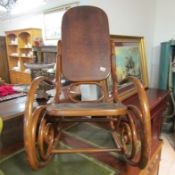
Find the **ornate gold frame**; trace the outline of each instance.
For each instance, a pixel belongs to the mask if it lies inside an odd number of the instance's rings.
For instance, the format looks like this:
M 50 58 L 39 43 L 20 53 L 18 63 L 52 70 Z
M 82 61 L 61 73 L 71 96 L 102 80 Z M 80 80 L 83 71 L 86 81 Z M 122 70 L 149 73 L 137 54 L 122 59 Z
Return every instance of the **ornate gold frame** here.
M 147 64 L 145 52 L 144 39 L 143 37 L 133 36 L 129 36 L 115 35 L 111 35 L 111 39 L 115 44 L 115 48 L 118 45 L 124 46 L 123 45 L 137 44 L 138 46 L 139 53 L 140 57 L 140 66 L 141 76 L 142 76 L 141 80 L 145 88 L 148 88 L 148 79 Z M 123 87 L 119 88 L 119 97 L 122 101 L 123 100 L 136 93 L 136 89 L 133 85 L 133 84 L 128 83 L 128 85 L 125 84 L 125 87 Z M 117 67 L 117 62 L 116 64 L 116 69 Z

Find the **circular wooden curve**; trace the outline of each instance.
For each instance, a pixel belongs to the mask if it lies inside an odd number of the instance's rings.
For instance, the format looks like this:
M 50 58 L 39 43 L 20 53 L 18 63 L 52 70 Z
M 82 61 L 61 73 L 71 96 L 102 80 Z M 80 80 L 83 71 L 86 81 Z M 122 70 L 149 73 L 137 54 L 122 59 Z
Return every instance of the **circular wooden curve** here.
M 140 159 L 138 163 L 138 165 L 140 168 L 144 168 L 146 166 L 150 156 L 151 150 L 151 123 L 150 110 L 148 101 L 147 96 L 142 83 L 141 84 L 140 80 L 134 77 L 128 77 L 129 80 L 133 82 L 136 87 L 139 99 L 140 105 L 140 111 L 136 106 L 130 105 L 128 107 L 128 111 L 138 118 L 137 119 L 140 123 L 140 128 L 141 128 L 137 133 L 141 134 L 140 135 L 141 147 L 141 152 Z
M 132 117 L 130 113 L 128 112 L 127 116 L 128 122 L 121 120 L 120 119 L 120 123 L 119 125 L 121 128 L 121 140 L 123 148 L 124 156 L 125 154 L 126 159 L 133 159 L 136 154 L 137 144 L 137 139 L 136 128 Z M 131 145 L 131 149 L 129 151 L 128 145 Z
M 105 90 L 104 88 L 100 83 L 96 82 L 75 82 L 77 83 L 72 83 L 69 87 L 68 92 L 67 94 L 69 99 L 73 102 L 77 103 L 79 102 L 83 103 L 88 102 L 90 102 L 86 100 L 83 101 L 75 99 L 72 95 L 72 93 L 71 93 L 73 88 L 77 86 L 84 85 L 95 85 L 99 88 L 98 89 L 101 93 L 100 97 L 96 100 L 90 100 L 91 103 L 92 102 L 99 102 L 103 100 L 104 100 L 105 94 Z
M 38 136 L 40 132 L 38 132 L 38 124 L 40 120 L 40 115 L 45 108 L 45 106 L 40 106 L 34 111 L 32 116 L 31 116 L 33 119 L 30 125 L 26 128 L 28 133 L 27 138 L 25 138 L 25 147 L 29 164 L 30 164 L 33 169 L 37 169 L 46 165 L 49 159 L 49 156 L 48 158 L 44 160 L 42 156 L 41 157 L 38 151 L 38 144 L 36 143 L 39 137 Z M 41 144 L 40 142 L 39 146 Z M 39 147 L 40 149 L 40 146 Z
M 54 124 L 48 122 L 47 119 L 46 110 L 46 106 L 42 105 L 38 107 L 33 111 L 34 95 L 38 86 L 42 81 L 46 81 L 50 82 L 48 78 L 42 77 L 38 77 L 40 78 L 37 78 L 33 81 L 29 91 L 28 98 L 26 105 L 24 121 L 24 137 L 25 149 L 27 154 L 27 158 L 29 163 L 33 169 L 37 169 L 42 167 L 46 165 L 51 158 L 51 149 L 54 148 L 56 144 L 55 145 L 54 138 L 56 142 L 57 141 L 56 137 L 57 133 L 55 132 L 55 128 Z
M 141 113 L 137 107 L 130 105 L 132 106 L 128 106 L 128 110 L 127 115 L 122 116 L 114 123 L 113 121 L 113 135 L 116 145 L 121 148 L 121 149 L 120 153 L 124 155 L 124 159 L 131 165 L 133 166 L 137 166 L 141 168 L 143 168 L 146 166 L 149 155 L 148 156 L 147 154 L 145 158 L 145 147 L 146 147 L 145 143 L 146 143 L 144 134 L 143 125 L 143 121 L 141 116 L 140 115 Z
M 41 158 L 43 161 L 47 161 L 50 160 L 51 156 L 51 151 L 54 145 L 54 128 L 52 124 L 51 123 L 47 123 L 47 121 L 45 117 L 44 117 L 46 113 L 45 113 L 41 120 L 39 128 L 38 136 L 38 140 L 39 154 Z
M 137 107 L 133 105 L 128 105 L 127 108 L 127 114 L 123 116 L 120 117 L 117 122 L 111 122 L 111 126 L 113 130 L 113 137 L 117 146 L 121 148 L 121 153 L 123 153 L 126 161 L 131 165 L 133 166 L 137 166 L 141 168 L 143 168 L 146 166 L 149 159 L 151 147 L 151 126 L 150 115 L 149 106 L 146 94 L 143 86 L 139 80 L 133 77 L 129 77 L 129 81 L 130 79 L 134 84 L 136 86 L 139 99 L 140 103 L 140 109 Z
M 138 123 L 141 123 L 141 121 L 139 117 L 135 117 L 137 116 L 129 110 L 128 109 L 128 114 L 122 119 L 121 119 L 117 125 L 116 131 L 117 131 L 121 138 L 119 139 L 121 147 L 122 147 L 122 152 L 124 155 L 125 160 L 131 165 L 134 166 L 140 166 L 141 163 L 142 165 L 143 156 L 142 154 L 144 149 L 143 144 L 144 140 L 143 139 L 143 130 L 140 130 L 138 127 Z M 134 117 L 137 118 L 137 125 L 135 122 Z
M 29 134 L 26 142 L 25 147 L 27 154 L 29 163 L 32 167 L 33 169 L 37 169 L 46 166 L 49 161 L 52 157 L 51 151 L 55 148 L 58 142 L 57 137 L 58 134 L 56 130 L 56 125 L 53 123 L 48 122 L 45 108 L 47 108 L 44 105 L 42 106 L 40 106 L 36 109 L 34 111 L 32 115 L 33 120 L 32 121 L 31 126 L 27 128 Z
M 112 133 L 117 147 L 114 151 L 118 151 L 123 154 L 126 160 L 129 164 L 133 166 L 137 166 L 141 168 L 145 167 L 148 161 L 150 153 L 151 141 L 151 131 L 150 114 L 148 102 L 143 86 L 140 81 L 132 77 L 128 78 L 134 83 L 137 88 L 138 95 L 140 100 L 140 109 L 133 105 L 125 106 L 118 111 L 118 114 L 116 110 L 116 106 L 114 106 L 114 113 L 110 111 L 109 116 L 111 127 L 113 131 Z M 67 151 L 68 150 L 55 150 L 56 144 L 58 141 L 58 135 L 60 138 L 61 129 L 57 130 L 58 126 L 61 123 L 56 124 L 48 120 L 47 114 L 49 114 L 49 108 L 44 105 L 40 106 L 33 111 L 34 95 L 39 84 L 43 81 L 49 81 L 48 78 L 40 77 L 34 80 L 29 91 L 28 100 L 26 105 L 24 123 L 24 127 L 25 147 L 27 154 L 28 160 L 33 169 L 37 169 L 42 167 L 46 165 L 51 158 L 54 153 L 78 152 L 84 151 L 88 151 L 83 149 Z M 61 115 L 60 110 L 66 111 L 70 113 L 68 110 L 72 104 L 67 103 L 65 104 L 55 104 L 58 108 L 58 112 L 56 116 L 67 116 L 65 115 Z M 100 104 L 98 103 L 94 104 L 83 113 L 78 111 L 75 116 L 85 114 L 91 109 L 96 109 L 94 110 L 101 109 L 94 106 Z M 76 108 L 76 112 L 78 105 L 82 110 L 83 105 L 88 105 L 82 102 L 82 104 L 78 104 L 71 106 Z M 116 124 L 112 121 L 113 117 L 117 118 Z M 88 152 L 97 152 L 100 150 L 92 150 L 92 149 Z M 140 147 L 138 150 L 138 141 L 140 141 Z M 104 110 L 104 104 L 100 107 Z M 112 104 L 108 103 L 110 104 L 105 104 L 110 106 L 110 110 Z M 72 111 L 72 113 L 68 115 L 74 116 Z M 98 116 L 96 111 L 94 116 Z M 105 116 L 109 114 L 106 111 Z M 108 151 L 112 151 L 109 148 Z M 68 108 L 66 108 L 66 104 Z

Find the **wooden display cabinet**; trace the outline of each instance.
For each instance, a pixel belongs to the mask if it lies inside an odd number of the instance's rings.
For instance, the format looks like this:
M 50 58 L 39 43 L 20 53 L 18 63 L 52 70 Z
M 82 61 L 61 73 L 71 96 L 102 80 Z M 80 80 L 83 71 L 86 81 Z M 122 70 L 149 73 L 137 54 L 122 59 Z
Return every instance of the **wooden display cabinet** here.
M 4 36 L 0 36 L 0 78 L 2 78 L 5 82 L 9 83 L 9 79 L 8 66 L 7 56 L 6 49 L 6 45 L 5 38 Z
M 24 63 L 30 63 L 34 62 L 33 52 L 32 49 L 34 45 L 35 47 L 35 41 L 41 41 L 42 37 L 41 29 L 33 28 L 27 28 L 29 29 L 25 29 L 9 31 L 5 32 L 6 34 L 6 40 L 7 50 L 9 69 L 10 75 L 10 79 L 12 84 L 30 84 L 31 82 L 31 76 L 30 71 L 25 68 Z

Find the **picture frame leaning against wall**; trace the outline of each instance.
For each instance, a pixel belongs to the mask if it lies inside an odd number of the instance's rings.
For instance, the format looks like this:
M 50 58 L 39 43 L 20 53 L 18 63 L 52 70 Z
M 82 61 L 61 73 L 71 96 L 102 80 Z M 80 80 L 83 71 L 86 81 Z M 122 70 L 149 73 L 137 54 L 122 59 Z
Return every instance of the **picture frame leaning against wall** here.
M 147 63 L 146 59 L 144 41 L 144 37 L 136 36 L 113 35 L 111 35 L 111 36 L 111 40 L 115 47 L 114 48 L 115 60 L 118 84 L 117 84 L 119 92 L 119 97 L 122 101 L 123 100 L 127 98 L 136 93 L 136 89 L 132 83 L 126 78 L 129 76 L 133 76 L 137 78 L 143 83 L 144 87 L 144 88 L 148 88 L 148 80 Z M 112 90 L 112 84 L 111 77 L 109 77 L 108 80 L 108 86 L 110 93 Z

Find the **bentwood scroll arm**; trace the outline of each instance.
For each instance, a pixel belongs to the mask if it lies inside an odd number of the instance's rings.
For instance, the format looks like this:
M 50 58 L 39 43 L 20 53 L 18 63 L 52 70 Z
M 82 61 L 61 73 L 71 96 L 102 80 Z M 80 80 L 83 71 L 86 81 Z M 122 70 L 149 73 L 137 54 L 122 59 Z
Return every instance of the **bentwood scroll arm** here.
M 28 94 L 28 99 L 26 105 L 26 109 L 24 110 L 29 112 L 28 115 L 32 115 L 31 114 L 33 108 L 33 104 L 35 96 L 36 89 L 38 88 L 39 84 L 44 81 L 50 84 L 54 84 L 53 83 L 48 77 L 41 76 L 36 78 L 35 78 L 30 87 Z
M 144 167 L 144 166 L 147 162 L 149 159 L 150 154 L 151 150 L 151 123 L 150 110 L 148 101 L 146 93 L 144 87 L 141 82 L 137 78 L 133 77 L 128 77 L 129 80 L 133 82 L 136 87 L 138 95 L 138 96 L 140 103 L 140 107 L 142 115 L 142 119 L 143 133 L 143 148 L 141 154 L 141 156 L 140 167 Z M 129 106 L 130 109 L 133 106 Z
M 34 147 L 30 145 L 32 144 L 30 143 L 34 143 L 33 142 L 32 138 L 33 140 L 32 132 L 29 132 L 29 130 L 32 130 L 33 118 L 33 107 L 35 96 L 36 90 L 41 82 L 45 81 L 46 82 L 50 84 L 54 84 L 53 83 L 48 77 L 42 77 L 44 76 L 38 77 L 35 79 L 34 79 L 30 87 L 28 94 L 28 98 L 26 104 L 25 112 L 24 123 L 24 133 L 25 149 L 26 149 L 28 154 L 27 156 L 29 160 L 29 161 L 32 166 L 33 167 L 37 169 L 38 165 L 37 165 L 38 163 L 33 155 L 34 153 L 33 154 Z M 40 108 L 43 109 L 44 109 L 44 106 Z

